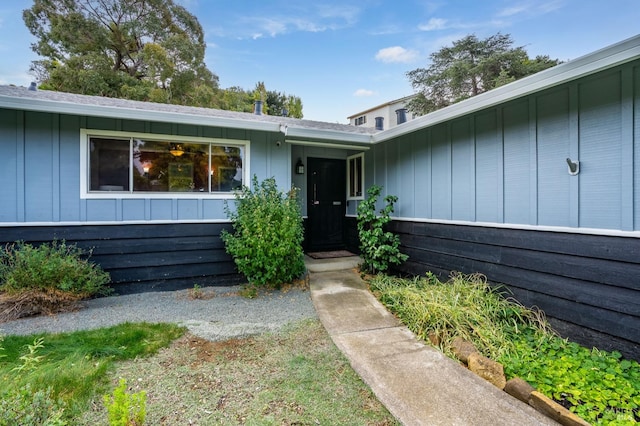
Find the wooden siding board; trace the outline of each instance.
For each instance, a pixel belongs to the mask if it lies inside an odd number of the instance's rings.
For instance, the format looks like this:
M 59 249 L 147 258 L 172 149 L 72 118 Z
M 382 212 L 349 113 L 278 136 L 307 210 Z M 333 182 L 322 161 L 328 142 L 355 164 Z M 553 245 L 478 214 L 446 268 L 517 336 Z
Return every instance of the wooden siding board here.
M 640 283 L 632 278 L 640 275 L 640 264 L 605 260 L 595 258 L 536 251 L 529 249 L 516 248 L 463 241 L 459 241 L 421 236 L 403 235 L 403 245 L 412 248 L 429 247 L 428 251 L 453 256 L 484 262 L 516 267 L 532 271 L 537 271 L 592 282 L 597 282 L 630 289 L 640 290 Z
M 107 240 L 84 240 L 77 242 L 77 246 L 86 250 L 92 250 L 94 256 L 111 255 L 118 254 L 123 255 L 135 253 L 152 253 L 173 250 L 179 251 L 186 250 L 215 250 L 224 249 L 224 244 L 217 234 L 210 236 L 198 236 L 192 237 L 184 236 L 177 240 L 174 237 L 121 239 Z
M 633 140 L 634 136 L 633 129 L 633 68 L 623 68 L 621 78 L 621 97 L 621 162 L 620 166 L 621 180 L 621 229 L 627 231 L 632 231 L 634 228 L 633 216 L 634 190 L 634 145 Z
M 634 230 L 640 230 L 640 66 L 633 67 L 633 133 L 633 148 L 634 152 L 633 157 L 634 161 L 633 174 L 634 210 Z
M 514 297 L 527 306 L 544 306 L 545 313 L 549 316 L 583 326 L 587 325 L 591 329 L 628 340 L 636 343 L 640 334 L 640 318 L 622 314 L 578 303 L 567 303 L 566 301 L 550 296 L 544 294 L 514 289 Z M 640 354 L 634 354 L 637 358 Z
M 25 112 L 25 143 L 24 147 L 25 157 L 24 189 L 25 193 L 25 221 L 30 222 L 53 222 L 53 208 L 53 152 L 52 121 L 54 116 L 50 114 L 33 112 Z
M 502 147 L 497 137 L 497 121 L 495 109 L 487 112 L 480 113 L 475 116 L 475 160 L 476 180 L 475 185 L 476 221 L 502 223 L 500 212 L 502 208 L 501 197 L 499 196 L 502 183 L 501 172 Z
M 431 217 L 431 201 L 432 197 L 431 184 L 431 146 L 429 142 L 429 131 L 422 131 L 415 133 L 412 145 L 413 147 L 412 153 L 413 153 L 415 183 L 413 196 L 415 209 L 415 217 Z
M 439 125 L 431 130 L 431 192 L 432 196 L 431 201 L 432 218 L 437 219 L 451 219 L 451 183 L 452 179 L 451 158 L 451 145 L 446 125 Z
M 570 125 L 569 120 L 569 91 L 566 87 L 565 88 L 540 95 L 537 99 L 537 155 L 538 185 L 537 189 L 538 197 L 538 224 L 553 226 L 571 226 L 570 213 L 570 182 L 565 159 L 569 156 Z
M 178 220 L 195 220 L 201 218 L 199 214 L 198 207 L 198 200 L 194 199 L 184 200 L 186 199 L 178 199 L 176 205 L 177 203 L 177 214 Z
M 146 220 L 147 218 L 145 214 L 146 210 L 146 200 L 142 199 L 122 199 L 122 219 L 126 221 L 137 220 Z
M 5 231 L 2 235 L 7 239 L 0 242 L 15 241 L 19 240 L 39 242 L 50 241 L 54 239 L 64 239 L 69 241 L 130 239 L 135 240 L 142 238 L 173 238 L 209 235 L 219 236 L 222 229 L 230 230 L 232 226 L 228 223 L 195 223 L 191 224 L 156 224 L 122 225 L 91 225 L 69 226 L 54 226 L 50 227 L 40 226 L 30 226 L 6 228 L 0 228 Z
M 415 217 L 414 189 L 415 183 L 415 175 L 414 164 L 412 156 L 412 135 L 402 137 L 396 145 L 397 153 L 396 182 L 394 185 L 397 191 L 391 193 L 398 195 L 398 201 L 396 205 L 395 212 L 396 216 Z
M 474 159 L 475 153 L 471 129 L 470 120 L 468 117 L 461 120 L 454 121 L 451 126 L 452 185 L 452 219 L 459 220 L 471 221 L 475 220 L 475 163 Z
M 530 187 L 531 172 L 529 167 L 531 160 L 529 132 L 529 101 L 525 100 L 517 103 L 508 105 L 502 110 L 504 129 L 504 219 L 505 223 L 530 223 L 531 202 Z
M 596 235 L 578 234 L 484 227 L 412 222 L 392 222 L 391 227 L 394 231 L 402 233 L 411 233 L 417 235 L 427 235 L 438 238 L 481 243 L 489 245 L 528 249 L 537 251 L 603 259 L 623 262 L 638 263 L 640 256 L 640 238 L 611 237 Z
M 80 221 L 80 181 L 83 177 L 80 174 L 80 141 L 78 130 L 80 127 L 79 122 L 79 118 L 75 116 L 62 115 L 60 118 L 60 221 Z
M 579 207 L 580 227 L 621 229 L 621 166 L 622 162 L 621 153 L 621 78 L 619 71 L 580 84 L 580 175 Z
M 18 182 L 21 178 L 18 172 L 18 165 L 21 160 L 19 153 L 19 148 L 23 144 L 18 141 L 18 112 L 12 110 L 0 109 L 0 145 L 2 152 L 0 160 L 0 189 L 0 221 L 7 222 L 18 222 Z

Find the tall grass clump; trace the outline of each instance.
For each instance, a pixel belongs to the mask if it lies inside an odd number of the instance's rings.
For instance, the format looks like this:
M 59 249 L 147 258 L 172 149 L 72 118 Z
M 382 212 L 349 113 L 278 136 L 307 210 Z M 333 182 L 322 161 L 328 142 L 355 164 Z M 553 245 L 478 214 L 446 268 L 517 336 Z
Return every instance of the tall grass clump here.
M 478 274 L 474 275 L 453 274 L 448 282 L 442 282 L 432 274 L 428 273 L 425 277 L 418 277 L 410 280 L 380 275 L 374 277 L 369 284 L 374 294 L 412 330 L 418 337 L 436 344 L 445 354 L 452 356 L 451 343 L 456 337 L 461 337 L 473 343 L 480 352 L 494 360 L 514 351 L 513 336 L 528 330 L 535 334 L 543 334 L 549 331 L 542 314 L 528 309 L 503 297 L 499 292 L 488 285 L 484 276 Z

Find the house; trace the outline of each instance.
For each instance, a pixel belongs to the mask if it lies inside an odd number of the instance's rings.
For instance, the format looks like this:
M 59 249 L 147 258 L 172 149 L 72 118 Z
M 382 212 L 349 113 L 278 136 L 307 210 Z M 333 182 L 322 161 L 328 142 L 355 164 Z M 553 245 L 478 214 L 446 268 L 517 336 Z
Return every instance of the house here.
M 390 129 L 407 121 L 416 118 L 415 114 L 409 112 L 407 108 L 407 103 L 416 95 L 411 95 L 399 99 L 393 100 L 355 114 L 348 117 L 350 125 L 374 128 L 378 130 Z
M 275 177 L 281 187 L 299 186 L 306 231 L 306 250 L 357 249 L 356 209 L 371 184 L 383 185 L 385 193 L 400 196 L 391 228 L 401 236 L 401 250 L 411 257 L 398 270 L 403 273 L 422 274 L 429 270 L 446 275 L 450 270 L 484 273 L 492 283 L 503 283 L 522 304 L 542 307 L 559 331 L 584 344 L 617 349 L 630 358 L 640 359 L 640 42 L 638 36 L 384 131 L 366 127 L 50 92 L 0 86 L 0 243 L 18 240 L 37 242 L 60 238 L 94 250 L 92 258 L 110 272 L 117 292 L 126 293 L 238 282 L 240 278 L 219 237 L 221 230 L 230 227 L 224 211 L 225 202 L 233 200 L 233 189 L 250 181 L 250 176 Z

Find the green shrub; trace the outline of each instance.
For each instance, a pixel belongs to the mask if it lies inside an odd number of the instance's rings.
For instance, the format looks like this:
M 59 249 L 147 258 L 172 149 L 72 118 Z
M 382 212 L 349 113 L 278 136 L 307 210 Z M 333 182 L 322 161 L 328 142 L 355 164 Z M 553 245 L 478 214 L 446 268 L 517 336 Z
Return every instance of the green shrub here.
M 299 277 L 305 270 L 303 249 L 302 251 L 303 232 L 302 219 L 296 189 L 292 188 L 287 194 L 279 192 L 274 178 L 265 179 L 260 184 L 254 174 L 251 189 L 245 186 L 236 195 L 234 212 L 225 204 L 225 211 L 233 223 L 234 233 L 222 232 L 222 238 L 225 243 L 227 252 L 232 255 L 239 271 L 254 285 L 275 287 Z
M 68 423 L 63 419 L 64 409 L 64 405 L 53 398 L 51 389 L 39 390 L 34 392 L 28 384 L 19 389 L 12 389 L 7 392 L 0 394 L 0 426 L 12 426 L 16 425 L 27 426 L 63 426 Z
M 120 379 L 119 384 L 114 390 L 112 395 L 105 395 L 103 399 L 106 409 L 107 407 L 109 426 L 140 426 L 144 424 L 146 413 L 146 392 L 142 391 L 131 394 L 127 392 L 126 383 L 126 379 Z
M 387 271 L 391 264 L 399 264 L 409 257 L 399 251 L 400 242 L 399 237 L 391 232 L 384 230 L 385 225 L 391 221 L 390 215 L 394 210 L 394 203 L 398 201 L 398 196 L 388 195 L 384 198 L 385 205 L 379 212 L 379 217 L 376 213 L 376 203 L 382 189 L 379 185 L 372 185 L 367 192 L 367 199 L 360 203 L 357 210 L 357 226 L 360 243 L 361 257 L 363 261 L 362 270 L 373 274 Z
M 0 253 L 0 290 L 9 293 L 17 293 L 30 290 L 57 290 L 84 297 L 107 293 L 111 290 L 106 285 L 110 280 L 109 275 L 98 266 L 88 260 L 91 253 L 86 253 L 72 244 L 66 244 L 64 240 L 36 246 L 22 242 L 7 245 Z

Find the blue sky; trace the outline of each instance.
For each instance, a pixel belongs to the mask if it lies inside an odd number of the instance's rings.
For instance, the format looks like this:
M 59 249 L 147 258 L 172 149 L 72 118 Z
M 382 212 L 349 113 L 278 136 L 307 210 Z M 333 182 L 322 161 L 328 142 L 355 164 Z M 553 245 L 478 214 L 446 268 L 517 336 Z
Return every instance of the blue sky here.
M 340 123 L 348 122 L 346 117 L 379 104 L 411 94 L 412 89 L 405 74 L 412 69 L 428 66 L 431 53 L 469 34 L 484 38 L 499 32 L 512 35 L 516 46 L 524 46 L 530 56 L 545 54 L 566 62 L 640 33 L 640 5 L 637 0 L 479 0 L 463 1 L 396 0 L 336 1 L 254 0 L 175 0 L 197 17 L 204 30 L 207 47 L 205 60 L 210 70 L 219 76 L 221 87 L 239 86 L 245 89 L 253 88 L 258 81 L 264 81 L 268 89 L 296 95 L 302 98 L 305 118 Z M 38 58 L 29 48 L 34 40 L 22 21 L 22 11 L 32 5 L 32 0 L 2 0 L 0 7 L 0 84 L 28 85 L 32 78 L 28 73 L 30 61 Z

